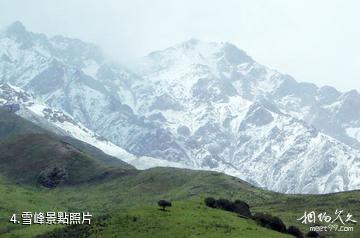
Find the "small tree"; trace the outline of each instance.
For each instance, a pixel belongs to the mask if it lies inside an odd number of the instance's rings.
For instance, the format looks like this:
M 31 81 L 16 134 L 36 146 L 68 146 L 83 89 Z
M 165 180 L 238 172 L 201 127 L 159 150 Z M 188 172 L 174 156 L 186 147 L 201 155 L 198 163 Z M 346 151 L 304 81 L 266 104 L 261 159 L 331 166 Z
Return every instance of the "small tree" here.
M 55 166 L 50 167 L 40 172 L 39 179 L 38 177 L 38 182 L 43 186 L 49 188 L 54 188 L 63 183 L 67 182 L 69 178 L 69 176 L 67 171 L 65 168 L 61 167 L 55 165 Z
M 159 199 L 158 204 L 161 208 L 162 206 L 162 209 L 164 212 L 166 207 L 171 207 L 172 206 L 171 202 L 164 200 L 160 200 Z

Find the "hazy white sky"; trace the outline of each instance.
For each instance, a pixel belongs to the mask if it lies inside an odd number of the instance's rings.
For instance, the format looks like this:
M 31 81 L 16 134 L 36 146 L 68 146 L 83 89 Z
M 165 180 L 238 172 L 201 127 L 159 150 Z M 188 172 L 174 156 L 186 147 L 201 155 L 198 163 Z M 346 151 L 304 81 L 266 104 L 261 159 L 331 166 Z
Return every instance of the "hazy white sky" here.
M 227 41 L 235 44 L 261 63 L 293 76 L 298 80 L 313 82 L 321 86 L 325 84 L 332 85 L 342 90 L 355 88 L 359 90 L 360 70 L 360 1 L 353 0 L 210 0 L 48 0 L 0 0 L 0 27 L 2 28 L 16 20 L 21 20 L 29 30 L 53 35 L 58 34 L 78 38 L 99 44 L 108 54 L 123 61 L 144 55 L 151 51 L 165 48 L 190 38 L 196 38 L 207 41 Z

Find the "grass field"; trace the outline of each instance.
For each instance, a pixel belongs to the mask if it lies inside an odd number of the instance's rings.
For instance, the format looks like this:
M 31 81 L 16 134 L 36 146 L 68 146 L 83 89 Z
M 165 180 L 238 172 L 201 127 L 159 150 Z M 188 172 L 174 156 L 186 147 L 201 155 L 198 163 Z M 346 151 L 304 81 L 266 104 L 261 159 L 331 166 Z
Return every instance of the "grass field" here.
M 201 200 L 190 200 L 185 202 L 174 202 L 172 207 L 164 211 L 160 210 L 154 206 L 142 206 L 132 209 L 125 210 L 124 212 L 116 214 L 102 222 L 89 227 L 87 232 L 93 237 L 117 237 L 140 238 L 154 238 L 177 237 L 207 237 L 212 238 L 219 237 L 228 237 L 230 238 L 243 237 L 255 238 L 260 237 L 290 237 L 290 236 L 273 231 L 257 226 L 252 220 L 239 218 L 232 213 L 206 207 Z M 78 237 L 76 231 L 69 229 L 66 231 L 56 231 L 52 233 L 55 237 Z
M 187 230 L 193 227 L 196 234 L 203 232 L 217 223 L 220 224 L 217 232 L 212 231 L 210 237 L 237 237 L 238 232 L 248 232 L 252 233 L 265 232 L 274 233 L 270 230 L 264 230 L 250 221 L 241 219 L 230 213 L 204 207 L 203 200 L 206 196 L 212 196 L 218 198 L 241 199 L 250 204 L 252 212 L 268 212 L 281 218 L 288 225 L 300 226 L 304 232 L 308 227 L 296 220 L 306 211 L 314 210 L 332 212 L 336 209 L 343 209 L 352 213 L 355 219 L 360 217 L 360 191 L 325 195 L 286 195 L 265 191 L 252 187 L 238 179 L 218 173 L 164 168 L 157 168 L 145 171 L 139 171 L 127 175 L 84 184 L 48 189 L 11 183 L 2 177 L 0 184 L 0 228 L 0 237 L 32 237 L 57 228 L 56 225 L 49 226 L 33 225 L 29 227 L 11 224 L 8 221 L 12 213 L 20 213 L 24 211 L 64 211 L 75 212 L 90 211 L 94 216 L 111 215 L 106 220 L 106 229 L 101 231 L 102 237 L 110 236 L 116 232 L 123 232 L 127 234 L 123 237 L 141 237 L 138 229 L 146 228 L 148 238 L 152 234 L 157 237 L 185 237 L 189 234 L 174 233 L 180 236 L 171 236 L 172 229 L 164 229 L 168 226 L 177 226 L 181 230 Z M 174 205 L 169 212 L 165 214 L 157 209 L 156 201 L 160 199 L 172 200 Z M 334 233 L 322 234 L 328 237 L 359 237 L 359 227 L 355 224 L 355 231 L 350 233 Z M 140 216 L 136 223 L 131 222 L 133 216 Z M 163 221 L 170 219 L 169 224 Z M 193 217 L 190 221 L 185 217 Z M 208 217 L 202 221 L 200 217 Z M 275 232 L 274 237 L 281 234 Z M 272 237 L 260 235 L 256 237 Z M 231 233 L 225 233 L 230 229 Z M 201 221 L 205 222 L 200 226 Z M 224 228 L 228 226 L 232 228 Z

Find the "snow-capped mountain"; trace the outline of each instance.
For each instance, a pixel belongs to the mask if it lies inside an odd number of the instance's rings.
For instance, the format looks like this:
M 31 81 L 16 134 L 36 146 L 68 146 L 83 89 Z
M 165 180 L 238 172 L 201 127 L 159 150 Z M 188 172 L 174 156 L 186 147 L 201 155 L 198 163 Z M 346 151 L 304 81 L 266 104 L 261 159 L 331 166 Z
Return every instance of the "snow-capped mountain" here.
M 185 158 L 185 154 L 174 140 L 167 140 L 173 136 L 160 127 L 157 121 L 152 122 L 141 116 L 134 114 L 131 107 L 135 105 L 136 100 L 131 89 L 131 82 L 136 81 L 142 81 L 139 77 L 120 65 L 105 60 L 100 50 L 94 46 L 75 39 L 66 38 L 59 36 L 48 38 L 44 35 L 31 33 L 19 22 L 15 22 L 2 33 L 0 39 L 0 56 L 5 59 L 0 61 L 0 79 L 22 88 L 34 95 L 37 99 L 54 108 L 61 109 L 88 128 L 105 137 L 121 147 L 138 156 L 150 156 L 162 153 L 162 157 L 166 157 L 173 162 L 182 162 Z M 163 139 L 162 143 L 155 143 Z M 156 142 L 151 144 L 145 141 Z
M 0 105 L 14 112 L 23 117 L 36 123 L 49 130 L 61 135 L 71 136 L 99 148 L 107 153 L 120 158 L 121 156 L 125 157 L 132 157 L 127 152 L 93 132 L 89 130 L 80 123 L 76 122 L 70 115 L 59 110 L 51 108 L 40 102 L 36 102 L 30 94 L 19 88 L 6 83 L 0 83 Z
M 37 101 L 52 108 L 49 112 L 40 106 L 29 106 L 29 110 L 46 119 L 46 113 L 57 114 L 56 110 L 63 111 L 77 124 L 81 124 L 110 141 L 142 159 L 130 163 L 145 167 L 161 165 L 179 166 L 219 171 L 237 176 L 262 187 L 277 191 L 291 193 L 323 193 L 356 189 L 360 189 L 360 115 L 353 107 L 360 106 L 360 97 L 356 91 L 342 93 L 331 87 L 319 88 L 313 84 L 299 83 L 289 76 L 263 66 L 235 46 L 229 43 L 208 43 L 193 39 L 161 51 L 154 52 L 139 60 L 130 70 L 114 62 L 109 62 L 96 46 L 77 40 L 59 36 L 51 38 L 27 31 L 21 23 L 17 22 L 8 27 L 0 36 L 0 80 L 10 83 L 34 95 Z
M 108 140 L 90 130 L 72 118 L 72 116 L 60 110 L 49 107 L 43 103 L 36 100 L 31 95 L 20 88 L 11 85 L 7 83 L 0 83 L 0 106 L 4 107 L 9 110 L 33 122 L 50 131 L 63 136 L 69 136 L 89 144 L 101 150 L 105 153 L 120 159 L 128 163 L 133 165 L 139 169 L 144 169 L 152 167 L 155 165 L 160 166 L 185 167 L 184 165 L 165 161 L 149 157 L 138 157 L 127 152 L 127 151 L 112 143 Z
M 160 94 L 164 91 L 172 96 L 169 100 L 180 100 L 196 97 L 197 99 L 222 101 L 227 100 L 228 96 L 239 95 L 243 98 L 252 101 L 260 101 L 272 104 L 284 113 L 289 114 L 296 118 L 303 120 L 323 132 L 355 148 L 360 148 L 359 141 L 357 135 L 360 123 L 360 112 L 352 109 L 360 107 L 360 94 L 355 90 L 343 93 L 330 86 L 319 87 L 310 83 L 300 83 L 294 80 L 291 76 L 282 74 L 256 62 L 235 46 L 229 43 L 206 43 L 193 39 L 165 50 L 151 53 L 140 62 L 137 69 L 147 81 L 155 80 L 160 86 L 162 91 L 156 89 L 156 93 Z M 197 87 L 193 86 L 197 80 Z M 142 111 L 141 105 L 137 107 Z M 144 106 L 145 111 L 148 106 Z
M 142 75 L 146 84 L 137 85 L 137 91 L 141 93 L 138 97 L 144 99 L 138 102 L 135 112 L 145 115 L 155 114 L 163 117 L 163 124 L 181 141 L 192 160 L 193 166 L 203 168 L 213 169 L 237 176 L 258 185 L 277 191 L 292 193 L 320 193 L 334 191 L 340 191 L 359 188 L 359 152 L 355 149 L 358 142 L 350 139 L 345 133 L 338 133 L 336 139 L 329 136 L 335 128 L 330 120 L 318 125 L 315 120 L 325 120 L 320 118 L 321 112 L 330 109 L 329 105 L 337 104 L 341 108 L 346 108 L 346 103 L 342 98 L 345 94 L 331 92 L 331 87 L 317 88 L 315 85 L 297 82 L 289 76 L 263 66 L 256 62 L 243 51 L 229 43 L 208 43 L 193 39 L 162 51 L 154 52 L 142 59 L 135 67 L 135 71 Z M 355 126 L 360 121 L 360 116 L 348 114 L 346 118 Z M 345 117 L 338 130 L 347 131 Z M 356 136 L 356 129 L 352 128 L 352 134 Z M 326 111 L 331 116 L 334 110 Z M 310 90 L 316 91 L 309 95 Z M 355 102 L 357 97 L 351 97 Z M 318 115 L 313 111 L 318 110 Z

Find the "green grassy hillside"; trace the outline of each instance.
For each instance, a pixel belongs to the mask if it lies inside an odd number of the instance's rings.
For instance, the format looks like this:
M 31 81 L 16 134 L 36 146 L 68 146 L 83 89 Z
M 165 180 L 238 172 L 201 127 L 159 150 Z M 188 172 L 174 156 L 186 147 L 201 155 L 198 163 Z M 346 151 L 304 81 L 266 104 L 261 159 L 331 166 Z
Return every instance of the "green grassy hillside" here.
M 71 145 L 66 143 L 46 134 L 23 134 L 0 141 L 0 170 L 9 180 L 17 182 L 36 185 L 42 173 L 50 173 L 55 169 L 60 169 L 65 173 L 64 184 L 76 184 L 98 178 L 111 171 L 111 168 L 76 149 Z
M 294 225 L 300 227 L 304 233 L 310 226 L 301 224 L 297 219 L 306 211 L 325 211 L 332 214 L 337 208 L 352 213 L 354 219 L 359 220 L 360 214 L 360 191 L 356 191 L 325 195 L 286 195 L 258 189 L 239 179 L 219 173 L 169 168 L 157 168 L 140 171 L 110 164 L 88 154 L 77 145 L 51 134 L 34 131 L 29 123 L 26 130 L 19 130 L 15 124 L 12 130 L 1 125 L 10 121 L 3 120 L 0 125 L 4 136 L 0 141 L 0 237 L 34 237 L 38 235 L 44 237 L 64 237 L 63 234 L 76 235 L 75 237 L 86 237 L 91 233 L 93 237 L 284 237 L 284 235 L 256 225 L 253 221 L 237 217 L 235 214 L 216 209 L 211 209 L 204 206 L 203 201 L 205 197 L 225 198 L 233 200 L 240 199 L 248 203 L 252 212 L 267 212 L 279 217 L 285 222 L 286 226 Z M 95 223 L 91 226 L 77 226 L 74 231 L 72 227 L 63 227 L 56 225 L 38 225 L 26 226 L 8 223 L 12 214 L 18 214 L 25 211 L 34 212 L 62 211 L 73 212 L 89 211 L 94 215 Z M 39 176 L 53 166 L 67 169 L 68 180 L 59 186 L 51 189 L 39 185 Z M 324 237 L 360 237 L 359 224 L 354 224 L 354 232 L 348 233 L 341 232 L 323 233 Z M 173 204 L 170 212 L 159 211 L 156 202 L 161 199 L 171 200 Z
M 86 143 L 70 137 L 61 137 L 61 140 L 71 145 L 86 154 L 110 166 L 119 167 L 123 169 L 135 169 L 135 167 L 119 159 L 113 157 L 105 153 L 99 149 L 90 145 Z
M 6 138 L 7 137 L 21 134 L 32 133 L 46 133 L 46 131 L 38 126 L 20 117 L 13 113 L 9 112 L 1 107 L 0 108 L 0 139 Z
M 38 238 L 65 237 L 80 237 L 83 235 L 95 238 L 98 237 L 115 237 L 138 238 L 154 238 L 177 237 L 198 237 L 219 238 L 223 237 L 234 238 L 243 237 L 254 238 L 265 237 L 269 238 L 276 237 L 290 237 L 289 235 L 283 234 L 260 227 L 253 221 L 249 219 L 241 219 L 232 213 L 206 207 L 203 202 L 190 200 L 185 202 L 177 202 L 173 203 L 173 207 L 164 211 L 160 210 L 153 206 L 140 206 L 135 209 L 130 209 L 94 223 L 84 229 L 79 229 L 75 226 L 64 229 L 58 229 L 43 235 L 38 236 Z
M 57 140 L 69 144 L 69 146 L 82 152 L 93 158 L 110 166 L 119 167 L 123 169 L 134 169 L 134 167 L 118 159 L 108 155 L 104 153 L 100 150 L 88 144 L 73 138 L 67 137 L 58 136 L 51 132 L 47 131 L 31 122 L 26 120 L 15 114 L 3 109 L 0 106 L 0 141 L 11 137 L 14 141 L 17 136 L 33 134 L 43 134 L 51 138 L 51 141 Z M 46 143 L 43 145 L 46 146 Z
M 51 189 L 29 186 L 21 186 L 8 182 L 4 177 L 0 182 L 1 195 L 0 224 L 0 233 L 0 237 L 32 237 L 58 227 L 56 226 L 44 226 L 34 225 L 30 227 L 10 224 L 8 221 L 11 214 L 23 211 L 64 211 L 75 212 L 89 211 L 95 216 L 112 215 L 105 222 L 108 228 L 102 232 L 115 232 L 125 228 L 125 232 L 129 232 L 133 229 L 119 227 L 114 219 L 129 216 L 134 212 L 140 213 L 145 208 L 143 216 L 161 224 L 161 220 L 158 216 L 156 202 L 161 199 L 173 200 L 174 206 L 170 209 L 176 211 L 182 207 L 185 213 L 198 213 L 193 204 L 201 207 L 200 213 L 205 213 L 214 209 L 205 209 L 202 204 L 205 197 L 210 196 L 244 200 L 250 204 L 252 212 L 269 212 L 280 217 L 288 225 L 300 226 L 304 232 L 309 226 L 302 226 L 296 219 L 302 216 L 305 211 L 314 210 L 318 211 L 322 210 L 330 212 L 337 208 L 351 211 L 355 218 L 360 217 L 359 201 L 360 197 L 359 191 L 350 192 L 327 195 L 308 196 L 304 195 L 285 195 L 261 190 L 247 185 L 235 178 L 217 173 L 164 168 L 158 168 L 105 179 L 88 184 L 82 184 L 74 186 L 68 186 Z M 324 234 L 330 237 L 359 237 L 359 227 L 355 224 L 355 231 L 351 233 L 339 233 Z M 214 210 L 220 214 L 230 214 L 224 211 Z M 215 220 L 220 223 L 227 221 L 219 218 Z M 186 226 L 190 223 L 184 224 L 180 222 L 177 226 Z M 242 219 L 237 217 L 239 224 L 243 223 Z

